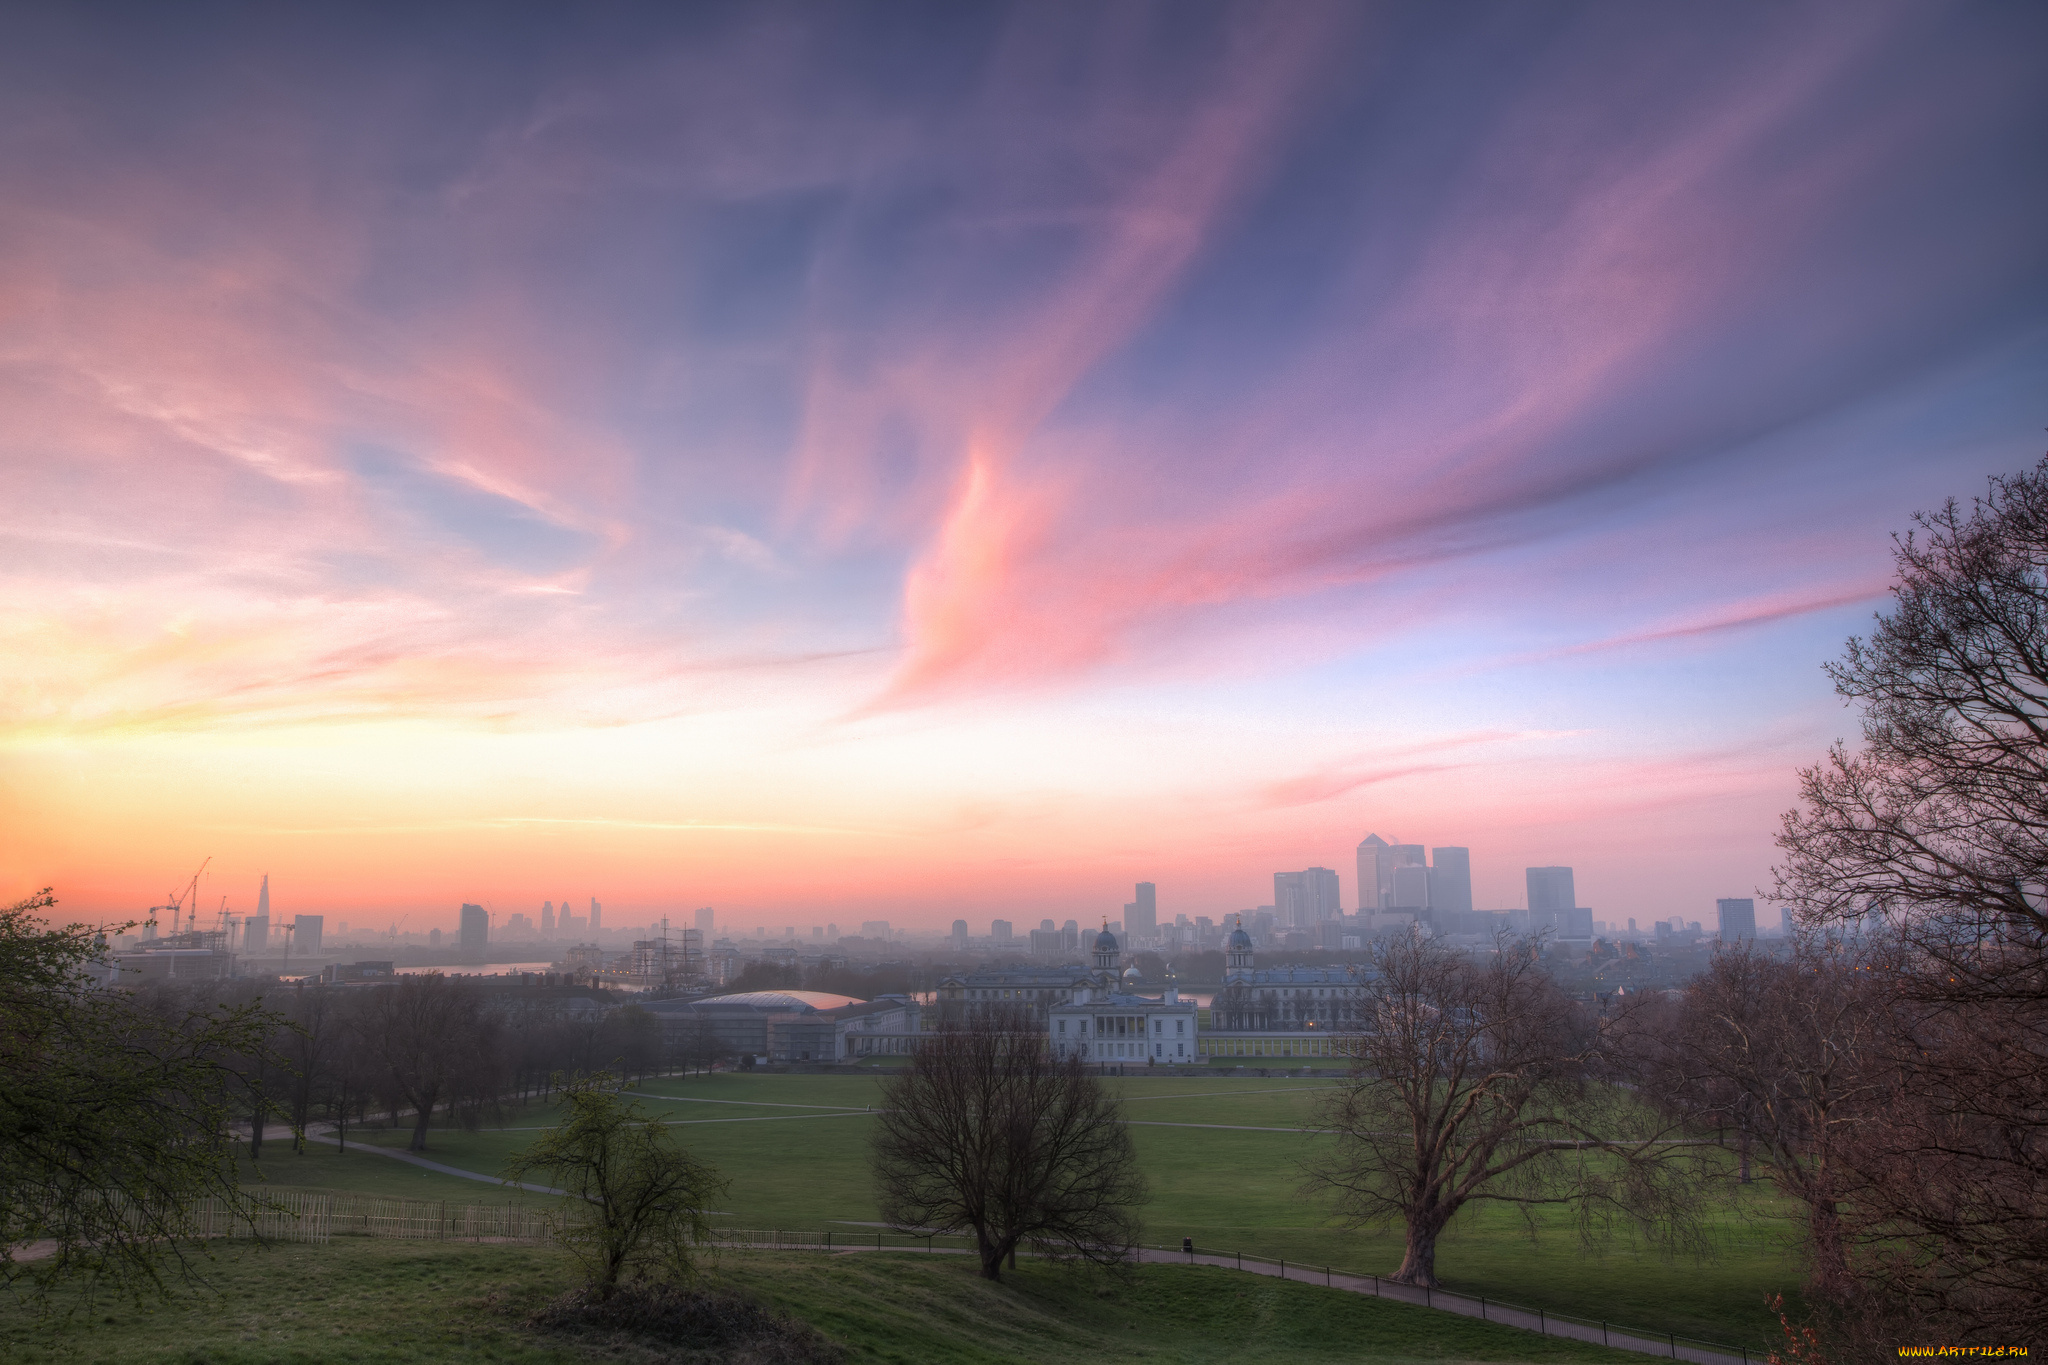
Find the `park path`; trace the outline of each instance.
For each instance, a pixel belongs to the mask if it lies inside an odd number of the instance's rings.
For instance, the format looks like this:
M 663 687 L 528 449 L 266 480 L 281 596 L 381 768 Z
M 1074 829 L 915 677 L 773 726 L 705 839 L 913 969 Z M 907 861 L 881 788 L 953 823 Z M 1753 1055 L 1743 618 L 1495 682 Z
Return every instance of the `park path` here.
M 1140 1260 L 1149 1263 L 1211 1265 L 1373 1295 L 1561 1337 L 1706 1365 L 1755 1365 L 1750 1355 L 1718 1352 L 1664 1338 L 1553 1318 L 1542 1312 L 1506 1307 L 1479 1297 L 1400 1284 L 1369 1276 L 1358 1276 L 1297 1263 L 1244 1263 L 1237 1257 L 1199 1252 L 1191 1253 L 1141 1249 Z
M 359 1142 L 354 1150 L 372 1152 L 430 1170 L 501 1187 L 511 1187 L 538 1194 L 565 1196 L 567 1191 L 541 1185 L 506 1181 L 499 1178 L 433 1161 L 410 1152 L 372 1144 Z M 329 1132 L 310 1128 L 306 1132 L 306 1139 L 341 1146 L 341 1142 Z

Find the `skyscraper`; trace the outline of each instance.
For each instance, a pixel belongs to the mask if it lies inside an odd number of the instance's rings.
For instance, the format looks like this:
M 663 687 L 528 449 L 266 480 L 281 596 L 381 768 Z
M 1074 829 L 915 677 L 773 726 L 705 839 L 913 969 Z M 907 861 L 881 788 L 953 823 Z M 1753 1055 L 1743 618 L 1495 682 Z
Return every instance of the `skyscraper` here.
M 1474 909 L 1473 902 L 1469 848 L 1447 845 L 1431 849 L 1431 865 L 1429 877 L 1429 902 L 1434 911 L 1469 914 Z
M 544 901 L 541 916 L 541 930 L 544 936 L 552 937 L 556 926 L 556 922 L 553 901 Z
M 294 918 L 292 949 L 303 954 L 316 955 L 321 953 L 324 927 L 324 916 L 300 914 Z
M 956 919 L 953 923 L 951 933 L 952 944 L 955 951 L 965 952 L 969 935 L 968 923 L 963 919 Z
M 594 897 L 590 897 L 589 928 L 592 933 L 596 933 L 601 927 L 602 908 L 600 902 Z
M 1357 908 L 1360 913 L 1370 913 L 1386 908 L 1385 893 L 1390 889 L 1381 868 L 1391 865 L 1387 862 L 1389 844 L 1377 834 L 1369 834 L 1357 847 Z
M 1534 922 L 1545 922 L 1544 915 L 1559 915 L 1576 907 L 1573 869 L 1565 866 L 1529 867 L 1525 872 L 1529 912 Z
M 1757 936 L 1754 898 L 1728 898 L 1716 900 L 1719 919 L 1719 934 L 1722 942 L 1727 943 L 1740 939 L 1754 940 Z
M 1341 913 L 1338 876 L 1333 870 L 1317 867 L 1295 872 L 1274 873 L 1275 912 L 1282 927 L 1292 928 L 1308 927 L 1338 917 Z
M 709 946 L 714 937 L 715 917 L 713 907 L 702 907 L 695 911 L 695 927 L 704 943 Z
M 1425 866 L 1404 864 L 1393 867 L 1387 910 L 1421 914 L 1432 908 L 1430 870 Z
M 1149 937 L 1157 928 L 1156 886 L 1150 882 L 1138 882 L 1136 886 L 1135 900 L 1124 907 L 1126 931 Z
M 267 949 L 270 921 L 268 914 L 264 913 L 250 916 L 244 923 L 242 950 L 245 954 L 261 953 Z
M 482 963 L 488 945 L 489 933 L 489 914 L 481 905 L 465 903 L 460 907 L 459 920 L 459 946 L 465 962 Z

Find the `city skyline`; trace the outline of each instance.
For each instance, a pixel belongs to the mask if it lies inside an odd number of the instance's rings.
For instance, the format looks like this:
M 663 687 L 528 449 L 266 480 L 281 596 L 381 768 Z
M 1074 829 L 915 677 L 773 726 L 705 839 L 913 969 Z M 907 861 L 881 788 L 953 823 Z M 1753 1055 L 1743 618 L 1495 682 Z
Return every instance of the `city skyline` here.
M 24 10 L 0 50 L 0 490 L 13 514 L 0 529 L 0 898 L 55 887 L 61 916 L 135 918 L 210 857 L 200 908 L 250 914 L 269 874 L 272 935 L 298 915 L 455 928 L 464 902 L 527 915 L 595 897 L 614 926 L 714 905 L 746 924 L 1094 920 L 1156 880 L 1160 917 L 1265 904 L 1277 871 L 1356 868 L 1360 831 L 1469 849 L 1472 905 L 1513 907 L 1529 867 L 1573 866 L 1578 900 L 1607 918 L 1711 920 L 1713 902 L 1768 890 L 1775 832 L 1805 766 L 1855 727 L 1821 670 L 1885 603 L 1892 541 L 1913 514 L 2038 460 L 2048 399 L 2048 204 L 2041 8 L 1300 5 L 698 7 L 570 15 L 298 9 Z

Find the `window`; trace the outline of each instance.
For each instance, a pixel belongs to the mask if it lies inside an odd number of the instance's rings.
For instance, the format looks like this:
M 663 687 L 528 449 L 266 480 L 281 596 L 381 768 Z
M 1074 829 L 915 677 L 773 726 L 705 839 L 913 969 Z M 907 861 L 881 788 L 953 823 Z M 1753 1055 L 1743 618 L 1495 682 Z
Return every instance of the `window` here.
M 1066 1033 L 1066 1020 L 1063 1019 L 1058 1022 L 1058 1032 L 1063 1035 Z
M 1176 1035 L 1183 1035 L 1185 1031 L 1185 1019 L 1176 1019 Z

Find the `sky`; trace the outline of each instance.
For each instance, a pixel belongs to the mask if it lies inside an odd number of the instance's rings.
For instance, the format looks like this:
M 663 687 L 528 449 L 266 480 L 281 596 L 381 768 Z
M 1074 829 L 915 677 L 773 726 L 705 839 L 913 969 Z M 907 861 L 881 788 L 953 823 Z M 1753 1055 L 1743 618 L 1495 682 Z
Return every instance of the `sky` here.
M 1161 914 L 1218 915 L 1271 902 L 1274 871 L 1331 866 L 1352 909 L 1360 838 L 1470 847 L 1478 905 L 1520 905 L 1525 866 L 1569 864 L 1597 917 L 1712 919 L 1713 899 L 1764 889 L 1799 769 L 1857 730 L 1820 668 L 1884 606 L 1893 532 L 2048 450 L 2048 11 L 2037 5 L 1219 4 L 12 6 L 0 31 L 0 900 L 50 886 L 76 917 L 133 918 L 208 863 L 199 904 L 246 914 L 266 873 L 275 911 L 450 929 L 463 900 L 505 915 L 596 895 L 615 924 L 711 905 L 734 926 L 1116 918 L 1138 879 L 1157 882 Z

